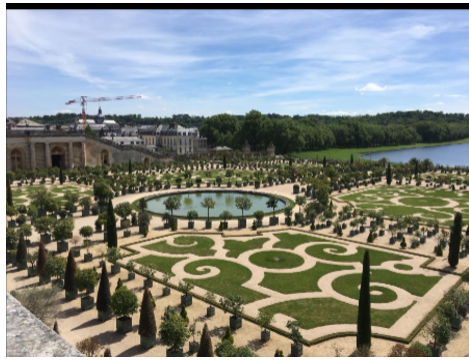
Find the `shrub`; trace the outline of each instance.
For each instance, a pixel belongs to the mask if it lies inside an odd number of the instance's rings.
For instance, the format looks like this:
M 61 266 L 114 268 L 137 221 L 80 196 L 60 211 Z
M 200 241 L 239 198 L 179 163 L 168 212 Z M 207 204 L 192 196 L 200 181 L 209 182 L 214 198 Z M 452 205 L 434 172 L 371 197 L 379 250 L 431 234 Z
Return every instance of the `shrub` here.
M 103 347 L 99 344 L 97 339 L 93 337 L 89 337 L 77 343 L 76 346 L 77 350 L 81 352 L 83 354 L 88 357 L 92 357 L 97 356 L 98 353 Z
M 222 338 L 222 342 L 224 341 L 228 341 L 232 344 L 234 343 L 234 339 L 231 332 L 231 328 L 230 327 L 226 327 L 226 330 L 224 336 Z
M 183 304 L 181 308 L 180 315 L 182 319 L 187 323 L 185 324 L 189 324 L 189 318 L 187 317 L 187 313 L 185 305 Z
M 186 322 L 182 319 L 180 315 L 176 314 L 172 314 L 160 324 L 160 328 L 158 333 L 162 343 L 167 346 L 169 346 L 171 350 L 177 350 L 182 348 L 187 340 L 190 338 L 190 333 L 187 327 Z
M 122 288 L 117 289 L 113 295 L 111 296 L 111 300 L 110 305 L 112 312 L 117 316 L 128 316 L 133 314 L 138 311 L 138 303 L 137 296 L 131 291 L 124 286 L 120 287 Z
M 400 242 L 400 247 L 403 249 L 405 249 L 407 246 L 405 239 L 405 237 L 403 237 L 401 243 Z
M 67 260 L 63 257 L 58 256 L 54 256 L 52 257 L 48 257 L 47 261 L 46 262 L 44 270 L 45 274 L 50 276 L 53 277 L 57 277 L 57 279 L 61 279 L 64 275 L 66 268 Z
M 258 357 L 256 356 L 258 355 L 251 351 L 248 347 L 244 346 L 238 347 L 233 346 L 230 342 L 226 341 L 222 341 L 224 342 L 219 343 L 216 345 L 215 354 L 219 357 Z
M 437 250 L 436 255 L 441 257 L 442 255 L 443 257 L 443 248 L 441 244 L 439 244 L 437 248 Z
M 407 351 L 404 345 L 400 344 L 395 344 L 392 348 L 390 352 L 387 357 L 405 357 L 406 355 L 406 351 Z
M 150 337 L 156 334 L 157 329 L 156 324 L 154 312 L 154 307 L 151 302 L 152 297 L 147 287 L 145 287 L 140 313 L 139 331 L 139 335 L 146 337 Z
M 76 264 L 73 254 L 72 250 L 70 250 L 69 253 L 65 272 L 64 285 L 64 289 L 68 291 L 73 291 L 76 289 L 75 282 L 75 275 L 77 271 Z
M 417 357 L 432 357 L 432 353 L 430 348 L 427 346 L 417 341 L 417 342 L 412 343 L 408 350 L 409 355 L 407 356 L 412 357 L 416 357 L 411 353 L 414 353 L 410 350 L 417 350 L 421 352 L 423 354 Z
M 106 348 L 104 353 L 103 357 L 112 357 L 111 352 L 112 351 L 108 348 Z
M 27 249 L 23 233 L 20 233 L 19 240 L 17 247 L 16 260 L 19 264 L 20 263 L 26 262 L 27 250 Z
M 213 349 L 209 330 L 207 325 L 205 322 L 200 342 L 199 351 L 198 349 L 197 357 L 214 357 Z
M 98 311 L 104 312 L 108 312 L 110 309 L 111 296 L 110 291 L 110 287 L 107 269 L 105 263 L 102 270 L 99 288 L 98 292 L 97 299 L 96 307 Z
M 56 322 L 55 320 L 53 328 L 54 332 L 57 332 L 55 333 L 60 334 L 58 324 L 57 320 Z
M 80 291 L 86 291 L 86 295 L 88 298 L 89 294 L 88 290 L 93 288 L 97 285 L 99 278 L 99 276 L 95 268 L 89 268 L 87 269 L 78 269 L 75 279 L 75 284 L 76 288 Z

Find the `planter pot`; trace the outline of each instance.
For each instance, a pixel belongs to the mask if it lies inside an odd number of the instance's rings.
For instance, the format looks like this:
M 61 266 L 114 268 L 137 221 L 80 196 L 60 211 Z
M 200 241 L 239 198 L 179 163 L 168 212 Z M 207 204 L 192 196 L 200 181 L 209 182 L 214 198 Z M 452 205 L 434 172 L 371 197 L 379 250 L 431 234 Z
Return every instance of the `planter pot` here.
M 65 296 L 66 300 L 71 301 L 69 300 L 74 300 L 76 299 L 78 295 L 78 291 L 77 290 L 73 290 L 71 291 L 65 290 Z
M 95 225 L 95 232 L 97 233 L 102 231 L 102 227 L 100 224 L 99 226 Z
M 279 218 L 277 217 L 269 217 L 269 224 L 270 226 L 274 226 L 279 224 Z
M 62 279 L 56 279 L 51 282 L 51 286 L 56 286 L 60 288 L 63 288 L 64 283 Z
M 108 234 L 106 230 L 103 234 L 103 240 L 104 242 L 108 242 Z
M 227 187 L 230 188 L 231 188 L 231 184 L 232 186 L 231 182 L 227 182 Z
M 382 228 L 379 232 L 379 236 L 384 236 L 385 232 Z
M 270 338 L 270 331 L 266 330 L 267 331 L 262 331 L 261 334 L 261 340 L 264 342 L 268 341 Z
M 207 187 L 210 187 L 212 185 L 210 184 L 212 183 L 208 182 L 206 183 Z
M 376 221 L 370 221 L 370 226 L 372 229 L 375 225 L 376 227 Z
M 99 267 L 102 267 L 100 268 L 104 267 L 105 263 L 106 262 L 102 260 L 102 261 L 99 262 Z
M 170 227 L 170 223 L 168 222 L 166 223 L 164 223 L 164 229 L 169 229 Z
M 94 298 L 90 296 L 86 296 L 81 298 L 81 309 L 84 311 L 92 309 L 94 306 Z
M 193 221 L 189 221 L 188 223 L 188 227 L 189 229 L 193 229 L 194 227 L 194 222 Z
M 391 237 L 390 240 L 390 244 L 393 244 L 391 245 L 395 244 L 396 240 L 396 237 Z
M 57 241 L 57 251 L 58 253 L 67 252 L 69 248 L 69 246 L 68 242 L 63 242 L 59 241 L 58 243 Z
M 84 262 L 91 262 L 93 258 L 93 255 L 90 253 L 88 253 L 84 255 Z
M 427 237 L 432 237 L 433 236 L 433 232 L 431 231 L 427 231 Z
M 81 253 L 81 249 L 79 248 L 75 248 L 77 249 L 72 249 L 72 251 L 74 258 L 76 258 L 80 257 Z
M 413 227 L 409 227 L 408 226 L 407 233 L 411 235 L 412 233 L 413 235 Z
M 200 183 L 197 183 L 197 187 L 200 188 Z
M 56 221 L 57 219 L 57 214 L 51 214 L 47 217 L 55 219 Z
M 123 335 L 124 335 L 132 330 L 132 318 L 125 316 L 121 317 L 116 319 L 116 324 L 117 332 L 118 332 Z
M 326 223 L 326 227 L 330 227 L 332 225 L 332 221 L 331 220 L 327 220 Z
M 37 276 L 37 268 L 28 268 L 28 277 L 33 277 Z
M 411 243 L 411 248 L 414 249 L 418 247 L 419 243 Z
M 141 346 L 146 349 L 149 349 L 156 345 L 156 334 L 148 337 L 142 336 L 140 334 L 140 346 Z
M 111 274 L 115 275 L 116 274 L 120 273 L 121 267 L 121 266 L 117 264 L 115 265 L 111 265 Z
M 461 258 L 465 258 L 466 256 L 466 252 L 464 251 L 460 251 L 459 256 Z
M 130 237 L 131 235 L 131 231 L 129 230 L 127 230 L 123 232 L 123 237 L 126 238 Z
M 199 343 L 195 341 L 193 342 L 189 342 L 189 352 L 192 354 L 198 352 L 199 348 Z
M 130 280 L 134 280 L 135 278 L 135 273 L 131 272 L 129 272 L 128 274 L 128 278 L 129 282 Z
M 345 223 L 343 223 L 342 226 L 342 230 L 345 230 L 347 228 L 347 224 Z
M 260 187 L 260 183 L 256 182 L 255 185 L 255 189 L 259 189 Z
M 232 330 L 236 330 L 242 327 L 242 317 L 238 316 L 237 318 L 234 316 L 230 316 L 230 327 Z
M 144 280 L 144 287 L 146 287 L 151 288 L 153 285 L 153 281 L 152 279 L 148 279 L 148 278 Z
M 238 228 L 246 228 L 246 219 L 238 219 Z
M 192 305 L 192 295 L 188 294 L 190 295 L 181 295 L 181 305 L 185 305 L 185 307 Z
M 450 319 L 451 327 L 452 328 L 458 330 L 460 330 L 462 326 L 463 318 L 462 316 L 458 315 L 455 317 Z
M 163 296 L 167 296 L 170 295 L 171 291 L 171 288 L 167 287 L 163 288 Z
M 262 221 L 257 221 L 257 227 L 262 227 L 263 226 Z
M 122 194 L 125 195 L 127 194 L 127 190 L 125 188 L 123 191 L 122 189 Z
M 177 189 L 180 189 L 181 188 L 181 184 L 177 184 Z
M 215 308 L 213 306 L 209 306 L 208 308 L 207 306 L 207 317 L 211 317 L 215 315 Z
M 25 243 L 27 247 L 31 247 L 31 240 L 27 239 L 26 238 Z
M 23 270 L 27 269 L 27 263 L 25 262 L 16 262 L 16 266 L 18 270 Z
M 442 353 L 442 348 L 437 346 L 438 347 L 430 347 L 432 353 L 432 357 L 441 357 Z
M 112 313 L 110 309 L 107 311 L 99 311 L 98 309 L 98 317 L 100 321 L 106 321 L 112 318 Z
M 167 349 L 166 352 L 166 357 L 184 357 L 184 354 L 183 349 L 171 350 L 173 349 Z
M 468 312 L 468 307 L 466 306 L 459 306 L 458 309 L 458 315 L 460 315 L 462 317 L 466 317 Z
M 121 228 L 124 229 L 126 229 L 130 227 L 131 225 L 131 221 L 127 219 L 128 220 L 121 220 L 120 225 L 121 223 Z
M 42 285 L 49 283 L 50 283 L 51 279 L 50 280 L 50 276 L 46 275 L 44 276 L 39 276 L 39 284 Z
M 398 232 L 397 235 L 397 240 L 402 240 L 403 234 L 402 232 Z
M 360 226 L 360 233 L 364 233 L 365 231 L 365 227 L 364 226 Z
M 420 242 L 421 244 L 425 244 L 426 240 L 426 238 L 427 237 L 424 236 L 420 237 Z
M 223 228 L 224 230 L 228 229 L 228 222 L 221 222 L 222 226 L 223 224 Z
M 205 224 L 205 228 L 207 229 L 211 229 L 212 227 L 212 221 L 206 221 Z
M 301 344 L 297 344 L 299 345 L 292 344 L 291 347 L 291 356 L 294 357 L 298 357 L 302 356 L 303 350 L 303 345 Z
M 12 220 L 8 221 L 8 228 L 16 228 L 16 222 L 17 221 Z
M 146 191 L 146 187 L 142 186 L 143 187 L 139 187 L 139 192 L 141 193 Z
M 40 240 L 45 244 L 47 244 L 51 243 L 51 235 L 49 234 L 41 234 L 40 236 Z

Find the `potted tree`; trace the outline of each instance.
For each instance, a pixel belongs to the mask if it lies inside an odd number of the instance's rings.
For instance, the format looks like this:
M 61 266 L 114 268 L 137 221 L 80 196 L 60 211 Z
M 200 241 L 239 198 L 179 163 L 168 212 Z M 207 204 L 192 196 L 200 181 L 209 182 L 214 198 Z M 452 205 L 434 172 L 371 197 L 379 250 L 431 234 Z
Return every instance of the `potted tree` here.
M 181 201 L 175 196 L 169 196 L 163 203 L 167 211 L 171 212 L 171 222 L 170 220 L 171 227 L 175 222 L 177 226 L 177 219 L 174 218 L 173 215 L 174 210 L 179 210 L 181 206 Z
M 215 204 L 215 203 L 211 197 L 206 197 L 201 204 L 201 205 L 203 208 L 207 208 L 208 214 L 207 212 L 206 229 L 211 229 L 212 225 L 212 223 L 210 220 L 209 211 L 214 208 Z
M 119 333 L 124 335 L 132 330 L 132 318 L 128 316 L 138 312 L 138 303 L 137 296 L 131 291 L 124 286 L 122 286 L 114 292 L 114 293 L 111 297 L 110 308 L 114 315 L 119 316 L 116 320 L 116 328 Z
M 188 221 L 188 229 L 193 229 L 194 227 L 194 219 L 197 219 L 198 217 L 198 212 L 194 210 L 190 210 L 192 211 L 188 211 L 187 215 Z
M 17 248 L 18 242 L 18 236 L 17 232 L 13 229 L 11 228 L 7 228 L 6 231 L 6 237 L 7 259 L 7 265 L 10 263 L 16 262 L 16 254 L 15 256 L 13 255 Z
M 56 222 L 57 221 L 53 219 L 48 217 L 41 217 L 36 219 L 35 218 L 33 225 L 35 229 L 39 234 L 40 232 L 40 241 L 41 241 L 45 244 L 47 244 L 51 242 L 51 232 L 53 227 Z
M 166 350 L 166 357 L 183 357 L 183 347 L 186 342 L 190 337 L 190 333 L 187 327 L 185 320 L 178 314 L 171 313 L 161 324 L 158 332 L 161 342 L 170 348 Z
M 123 256 L 120 252 L 120 249 L 116 247 L 109 247 L 111 248 L 107 248 L 106 255 L 106 259 L 112 264 L 111 267 L 111 274 L 115 275 L 116 274 L 120 273 L 120 266 L 121 265 L 117 264 L 117 261 L 123 258 Z
M 85 296 L 81 297 L 81 310 L 85 311 L 93 308 L 94 304 L 94 298 L 89 294 L 94 292 L 94 287 L 97 285 L 99 278 L 98 274 L 95 268 L 90 268 L 88 269 L 78 269 L 75 279 L 75 283 L 76 287 L 80 292 L 85 291 Z
M 242 215 L 240 219 L 238 219 L 238 228 L 246 228 L 246 220 L 244 217 L 244 210 L 248 210 L 252 207 L 252 203 L 250 199 L 246 196 L 242 196 L 240 197 L 236 197 L 235 200 L 236 207 L 242 211 Z
M 206 301 L 209 303 L 209 307 L 207 307 L 207 317 L 211 317 L 215 315 L 215 308 L 212 304 L 216 301 L 214 293 L 208 290 L 205 296 Z
M 81 198 L 80 197 L 79 204 L 82 208 L 82 217 L 88 216 L 90 215 L 91 201 L 91 197 L 87 196 L 85 196 Z
M 70 234 L 73 232 L 74 226 L 74 219 L 71 217 L 66 217 L 65 219 L 58 221 L 54 223 L 53 228 L 52 234 L 56 242 L 57 240 L 57 252 L 59 253 L 68 251 L 69 247 L 67 242 L 64 240 L 71 238 Z
M 293 342 L 293 344 L 291 344 L 291 355 L 294 357 L 299 357 L 302 355 L 303 351 L 303 346 L 301 343 L 302 336 L 299 330 L 299 326 L 297 321 L 293 322 L 288 320 L 286 328 L 290 329 L 290 333 L 289 337 Z
M 71 249 L 75 258 L 80 257 L 81 252 L 79 247 L 78 244 L 80 242 L 80 238 L 77 236 L 73 236 L 70 240 L 70 241 L 73 245 L 73 247 Z
M 451 336 L 451 326 L 448 320 L 445 316 L 440 314 L 427 324 L 424 330 L 424 334 L 429 338 L 433 340 L 429 345 L 433 357 L 441 357 L 442 350 L 443 346 L 447 344 L 450 340 Z
M 37 272 L 36 263 L 38 259 L 38 252 L 36 251 L 31 253 L 28 252 L 26 259 L 30 263 L 31 267 L 28 267 L 28 277 L 33 277 L 37 276 Z
M 147 266 L 145 265 L 141 265 L 139 270 L 146 278 L 146 280 L 144 280 L 144 287 L 146 287 L 151 288 L 153 285 L 153 281 L 152 277 L 153 277 L 156 271 L 156 269 L 153 265 Z
M 134 280 L 135 278 L 135 265 L 136 267 L 135 261 L 131 260 L 129 260 L 125 266 L 128 271 L 128 280 Z
M 150 221 L 152 217 L 150 214 L 144 212 L 140 212 L 139 214 L 138 212 L 138 219 L 139 233 L 144 235 L 145 237 L 148 232 Z
M 46 271 L 47 255 L 46 250 L 43 243 L 41 242 L 40 241 L 39 246 L 37 265 L 37 272 L 39 276 L 39 284 L 41 285 L 46 284 L 50 282 L 50 275 L 47 274 Z
M 156 344 L 156 324 L 154 312 L 154 308 L 152 304 L 152 297 L 147 287 L 145 287 L 140 313 L 139 331 L 140 339 L 140 344 L 143 348 L 148 349 L 152 347 Z
M 44 272 L 46 276 L 43 276 L 46 282 L 50 277 L 55 277 L 57 278 L 51 282 L 53 286 L 63 287 L 63 278 L 65 273 L 67 261 L 64 257 L 56 256 L 51 256 L 53 257 L 48 257 L 45 266 L 45 272 Z
M 64 282 L 65 296 L 66 300 L 70 301 L 76 299 L 78 294 L 77 295 L 77 290 L 75 282 L 75 278 L 77 270 L 75 260 L 71 251 L 69 251 L 65 272 Z
M 284 208 L 285 222 L 286 225 L 291 226 L 292 224 L 291 217 L 293 213 L 293 208 L 290 206 Z
M 19 236 L 19 241 L 17 245 L 16 258 L 16 265 L 19 271 L 20 270 L 25 270 L 27 267 L 27 249 L 23 234 L 21 232 Z
M 264 217 L 264 212 L 260 210 L 255 212 L 253 214 L 257 221 L 256 224 L 257 227 L 262 227 L 262 221 Z
M 256 322 L 258 323 L 261 328 L 261 339 L 264 343 L 270 339 L 270 332 L 268 328 L 274 320 L 274 316 L 270 313 L 263 310 L 260 310 L 257 319 L 256 317 Z
M 97 304 L 96 304 L 98 312 L 98 317 L 101 321 L 105 321 L 109 320 L 112 316 L 111 308 L 110 307 L 111 297 L 109 280 L 106 266 L 104 263 L 102 270 L 100 283 L 98 291 L 97 300 Z
M 225 313 L 230 309 L 232 310 L 234 316 L 230 316 L 230 329 L 236 330 L 242 327 L 242 319 L 241 314 L 243 311 L 243 307 L 242 307 L 245 302 L 241 296 L 237 295 L 230 294 L 225 298 L 220 298 L 220 303 Z
M 20 225 L 19 229 L 20 233 L 21 231 L 25 237 L 25 241 L 28 248 L 29 247 L 31 246 L 31 240 L 28 238 L 31 237 L 32 233 L 31 225 L 27 223 L 24 223 Z M 18 218 L 18 219 L 25 216 L 21 215 Z
M 228 229 L 228 220 L 232 218 L 232 214 L 228 211 L 223 211 L 220 215 L 219 217 L 222 219 L 223 219 L 222 226 L 223 224 L 223 229 Z
M 168 286 L 169 280 L 171 277 L 171 275 L 164 273 L 163 275 L 162 282 L 165 287 L 163 289 L 163 296 L 167 296 L 171 294 L 170 293 L 171 289 Z
M 216 178 L 216 182 L 218 186 L 219 187 L 220 187 L 222 182 L 222 178 L 221 176 L 217 176 Z
M 16 221 L 12 218 L 18 214 L 18 211 L 16 207 L 9 205 L 7 205 L 6 210 L 6 215 L 10 217 L 10 221 L 8 221 L 8 228 L 16 228 Z
M 89 249 L 92 245 L 92 243 L 90 239 L 85 239 L 83 242 L 83 246 L 86 248 L 87 252 L 84 256 L 84 262 L 91 262 L 93 258 L 93 253 L 92 255 L 89 251 Z
M 200 329 L 198 332 L 196 329 L 196 320 L 194 319 L 192 324 L 189 327 L 189 331 L 192 337 L 193 337 L 193 341 L 191 342 L 190 340 L 189 345 L 189 352 L 192 354 L 198 352 L 199 348 L 199 341 L 198 343 L 195 339 L 195 336 L 201 334 Z
M 85 227 L 80 228 L 79 233 L 83 238 L 85 238 L 83 242 L 84 247 L 87 249 L 87 253 L 84 256 L 84 262 L 88 262 L 92 261 L 93 256 L 89 251 L 90 246 L 91 248 L 91 242 L 89 238 L 93 235 L 93 231 L 92 227 L 88 226 L 83 226 Z
M 120 217 L 122 218 L 121 221 L 121 227 L 122 229 L 126 229 L 130 227 L 131 226 L 131 222 L 127 217 L 131 216 L 132 210 L 131 206 L 129 202 L 124 202 L 119 204 L 114 208 L 115 213 Z
M 279 199 L 275 196 L 270 196 L 269 199 L 266 204 L 268 208 L 272 208 L 272 215 L 269 219 L 269 225 L 272 226 L 278 225 L 278 217 L 275 217 L 275 208 L 277 208 L 278 202 Z
M 194 288 L 193 284 L 187 281 L 180 281 L 178 286 L 179 290 L 180 291 L 184 293 L 181 297 L 181 304 L 185 306 L 186 307 L 190 306 L 192 303 L 192 295 L 188 293 Z

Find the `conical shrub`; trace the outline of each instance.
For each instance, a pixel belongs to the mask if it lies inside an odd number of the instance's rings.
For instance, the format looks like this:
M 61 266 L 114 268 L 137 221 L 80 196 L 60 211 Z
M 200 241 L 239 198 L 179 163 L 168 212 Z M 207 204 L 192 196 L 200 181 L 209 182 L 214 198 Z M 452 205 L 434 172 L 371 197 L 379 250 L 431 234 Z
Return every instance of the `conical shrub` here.
M 156 335 L 157 327 L 156 329 L 156 324 L 151 298 L 148 288 L 149 287 L 145 287 L 140 313 L 139 334 L 140 336 L 149 337 Z
M 19 263 L 23 263 L 26 262 L 27 250 L 27 249 L 24 237 L 23 232 L 21 232 L 19 237 L 19 241 L 17 247 L 16 261 Z
M 200 342 L 199 351 L 198 349 L 197 357 L 214 357 L 214 355 L 211 338 L 210 335 L 207 324 L 205 322 Z
M 99 288 L 97 298 L 97 302 L 96 307 L 98 311 L 104 312 L 108 312 L 110 309 L 111 295 L 110 291 L 110 287 L 107 269 L 105 263 L 102 270 Z
M 72 250 L 70 250 L 68 256 L 65 274 L 64 285 L 64 289 L 67 291 L 73 291 L 76 289 L 75 284 L 75 275 L 77 271 L 76 264 L 73 254 Z
M 37 269 L 38 275 L 43 276 L 45 276 L 45 265 L 47 261 L 47 255 L 45 247 L 43 242 L 41 240 L 39 244 L 38 258 L 37 265 Z

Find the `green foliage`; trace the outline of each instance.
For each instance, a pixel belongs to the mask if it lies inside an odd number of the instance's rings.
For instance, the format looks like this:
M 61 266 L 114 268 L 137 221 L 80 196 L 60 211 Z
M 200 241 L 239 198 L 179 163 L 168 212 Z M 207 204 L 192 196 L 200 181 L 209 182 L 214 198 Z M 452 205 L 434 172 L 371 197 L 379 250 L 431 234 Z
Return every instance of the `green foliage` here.
M 26 262 L 27 253 L 27 249 L 24 237 L 25 236 L 21 233 L 20 233 L 17 247 L 16 260 L 19 264 L 20 263 Z
M 459 212 L 457 212 L 454 218 L 454 224 L 451 230 L 450 238 L 449 247 L 448 261 L 451 267 L 456 267 L 459 262 L 459 257 L 460 247 L 462 236 L 462 214 Z
M 432 353 L 430 348 L 417 341 L 415 342 L 414 342 L 410 345 L 409 350 L 414 349 L 418 350 L 427 357 L 432 357 Z
M 105 257 L 110 263 L 115 264 L 116 264 L 116 262 L 124 257 L 120 252 L 120 249 L 115 247 L 110 247 L 112 248 L 107 248 Z
M 139 332 L 138 330 L 139 335 L 146 337 L 150 337 L 156 334 L 157 329 L 156 324 L 154 312 L 154 306 L 152 300 L 152 296 L 147 287 L 145 287 L 140 313 Z
M 210 197 L 205 197 L 203 201 L 202 203 L 201 201 L 201 205 L 203 208 L 207 208 L 208 213 L 207 218 L 207 220 L 210 220 L 209 213 L 210 209 L 213 209 L 215 205 L 215 201 Z
M 120 203 L 115 207 L 114 212 L 120 217 L 126 220 L 128 216 L 130 216 L 132 212 L 132 208 L 129 202 L 122 202 L 124 203 Z
M 110 286 L 107 269 L 106 264 L 104 264 L 101 275 L 98 293 L 96 306 L 97 310 L 103 312 L 107 312 L 110 310 L 111 296 L 110 290 Z
M 364 347 L 371 348 L 371 314 L 370 291 L 370 268 L 369 253 L 367 250 L 364 255 L 362 277 L 358 310 L 357 335 L 357 349 L 360 349 Z
M 182 304 L 180 314 L 179 314 L 183 320 L 184 320 L 187 325 L 189 324 L 189 318 L 188 318 L 186 309 L 185 304 Z
M 242 217 L 240 218 L 244 218 L 244 212 L 245 210 L 249 210 L 252 206 L 252 203 L 250 199 L 246 196 L 239 196 L 241 197 L 236 197 L 235 200 L 236 207 L 242 211 Z
M 108 204 L 106 221 L 107 225 L 108 246 L 108 250 L 110 248 L 117 248 L 118 244 L 117 239 L 117 231 L 116 220 L 111 199 L 109 199 Z
M 117 289 L 111 297 L 110 307 L 113 313 L 117 316 L 128 316 L 133 314 L 138 311 L 138 302 L 137 297 L 134 292 L 128 289 L 124 286 L 120 287 L 122 288 Z
M 116 291 L 121 288 L 124 287 L 123 283 L 121 279 L 122 278 L 119 278 L 117 284 L 115 291 Z
M 175 196 L 171 196 L 167 198 L 163 203 L 166 209 L 167 210 L 171 212 L 171 219 L 173 215 L 173 211 L 176 210 L 180 209 L 181 205 L 181 201 Z
M 7 206 L 13 207 L 13 200 L 11 188 L 10 183 L 11 182 L 7 181 L 7 191 L 6 189 L 7 195 L 6 194 L 7 202 Z
M 86 291 L 86 296 L 90 296 L 88 290 L 93 288 L 97 285 L 99 280 L 99 276 L 95 268 L 89 268 L 87 269 L 78 269 L 75 278 L 75 284 L 76 288 L 80 291 Z
M 176 350 L 182 348 L 186 342 L 190 337 L 190 333 L 187 327 L 186 322 L 182 319 L 180 315 L 176 314 L 172 314 L 160 324 L 160 327 L 158 332 L 161 342 L 172 350 Z
M 372 243 L 374 240 L 374 238 L 371 229 L 367 238 L 367 241 L 368 243 Z M 405 248 L 404 246 L 403 248 Z
M 52 235 L 55 241 L 65 241 L 65 240 L 70 238 L 70 233 L 73 232 L 74 226 L 74 218 L 72 217 L 66 217 L 65 219 L 55 222 L 54 222 L 53 226 Z
M 51 256 L 53 257 L 48 257 L 46 262 L 44 272 L 45 270 L 45 274 L 58 279 L 62 279 L 65 273 L 67 263 L 67 259 L 63 257 L 57 256 Z
M 68 255 L 65 273 L 64 282 L 64 289 L 68 291 L 72 291 L 76 290 L 75 278 L 77 271 L 76 262 L 74 258 L 72 250 L 70 250 Z
M 302 337 L 302 336 L 299 330 L 299 325 L 298 321 L 293 321 L 295 322 L 289 321 L 288 321 L 286 326 L 290 331 L 290 333 L 289 338 L 293 341 L 295 345 L 299 345 L 301 341 Z
M 219 302 L 225 313 L 226 313 L 230 308 L 236 318 L 238 318 L 243 311 L 243 305 L 245 304 L 245 300 L 239 295 L 234 294 L 230 294 L 225 298 L 221 298 Z
M 428 337 L 432 339 L 435 345 L 440 346 L 446 345 L 450 341 L 451 335 L 451 326 L 449 320 L 445 316 L 441 315 L 437 315 L 433 320 L 428 323 L 424 330 L 424 334 Z
M 190 282 L 186 281 L 180 281 L 178 287 L 179 291 L 180 291 L 186 295 L 187 297 L 189 293 L 194 287 L 194 284 Z
M 90 226 L 83 226 L 85 227 L 81 227 L 79 231 L 80 236 L 81 236 L 86 239 L 89 239 L 93 234 L 93 228 Z
M 236 347 L 232 345 L 229 341 L 224 341 L 220 343 L 219 342 L 216 346 L 215 353 L 218 357 L 257 357 L 258 355 L 253 352 L 246 346 Z
M 13 228 L 6 228 L 6 246 L 7 250 L 11 251 L 17 249 L 19 235 L 18 234 Z
M 197 357 L 212 357 L 214 356 L 211 339 L 207 324 L 205 322 L 204 327 L 202 333 L 199 349 L 197 355 Z
M 47 255 L 45 247 L 43 243 L 44 242 L 39 242 L 38 259 L 37 263 L 37 267 L 38 275 L 41 276 L 46 276 L 46 269 L 45 269 L 47 261 Z
M 222 341 L 226 341 L 225 340 L 231 343 L 232 344 L 234 343 L 234 339 L 232 335 L 230 327 L 226 327 L 225 333 L 223 337 L 222 336 Z
M 256 323 L 258 323 L 261 328 L 262 330 L 262 328 L 266 331 L 273 321 L 274 322 L 275 322 L 273 314 L 265 310 L 259 310 L 258 316 L 256 319 Z

